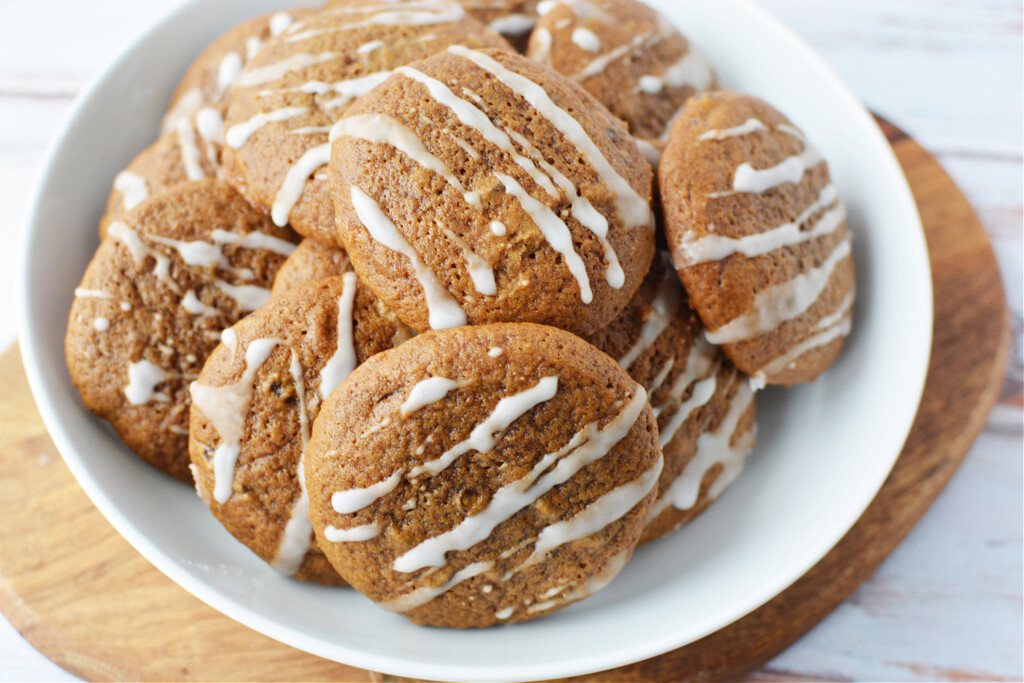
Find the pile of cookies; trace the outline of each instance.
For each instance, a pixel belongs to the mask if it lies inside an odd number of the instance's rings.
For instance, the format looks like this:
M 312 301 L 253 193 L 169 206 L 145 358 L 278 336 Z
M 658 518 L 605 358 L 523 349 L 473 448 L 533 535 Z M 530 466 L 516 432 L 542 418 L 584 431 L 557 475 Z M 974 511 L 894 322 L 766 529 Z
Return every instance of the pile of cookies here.
M 190 483 L 226 529 L 276 569 L 299 579 L 355 588 L 380 605 L 423 625 L 477 627 L 535 619 L 588 596 L 615 578 L 637 546 L 670 533 L 703 512 L 739 474 L 754 444 L 757 389 L 812 381 L 834 361 L 851 327 L 854 275 L 845 211 L 820 154 L 780 112 L 752 96 L 719 90 L 711 65 L 665 18 L 637 0 L 333 0 L 325 6 L 258 17 L 219 37 L 190 68 L 173 98 L 160 138 L 118 175 L 100 229 L 102 241 L 75 295 L 66 340 L 68 367 L 87 407 L 108 422 L 141 459 Z

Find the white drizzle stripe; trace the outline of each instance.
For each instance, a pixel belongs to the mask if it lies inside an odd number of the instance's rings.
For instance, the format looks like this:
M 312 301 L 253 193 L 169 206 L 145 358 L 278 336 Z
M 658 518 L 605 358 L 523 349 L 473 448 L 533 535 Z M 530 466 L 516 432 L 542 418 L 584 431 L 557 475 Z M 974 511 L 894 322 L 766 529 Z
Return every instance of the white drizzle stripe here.
M 210 316 L 214 316 L 220 313 L 218 309 L 203 302 L 199 299 L 194 290 L 189 290 L 182 299 L 181 306 L 188 312 L 193 315 Z
M 322 399 L 326 399 L 358 365 L 353 334 L 353 310 L 357 284 L 357 275 L 353 272 L 347 272 L 342 276 L 343 282 L 342 293 L 338 300 L 336 332 L 337 339 L 335 352 L 321 369 L 318 391 Z
M 310 547 L 313 535 L 313 529 L 309 514 L 309 498 L 305 480 L 304 461 L 305 453 L 310 437 L 310 430 L 303 370 L 297 351 L 293 347 L 290 368 L 298 399 L 300 420 L 301 452 L 295 467 L 296 478 L 299 485 L 299 495 L 292 508 L 289 519 L 285 526 L 275 555 L 270 564 L 275 570 L 290 576 L 298 572 Z
M 219 280 L 214 280 L 213 285 L 225 294 L 236 301 L 243 310 L 250 311 L 256 311 L 270 301 L 271 297 L 271 290 L 266 288 L 253 285 L 235 285 Z
M 206 142 L 223 145 L 225 141 L 225 133 L 223 116 L 219 110 L 211 107 L 206 107 L 197 112 L 195 118 L 195 122 L 198 133 Z M 218 165 L 217 158 L 215 153 L 209 153 L 210 147 L 207 145 L 208 153 L 208 158 L 215 167 Z
M 733 181 L 733 190 L 737 192 L 752 193 L 758 194 L 786 183 L 796 184 L 800 182 L 806 171 L 825 161 L 815 147 L 806 146 L 800 154 L 786 159 L 775 166 L 764 169 L 754 169 L 750 163 L 743 163 L 736 169 Z
M 756 132 L 763 131 L 767 131 L 768 127 L 761 121 L 755 118 L 750 118 L 741 125 L 726 129 L 715 129 L 707 131 L 697 138 L 702 141 L 719 141 L 735 137 L 744 136 Z
M 593 300 L 593 293 L 586 267 L 581 257 L 576 253 L 571 232 L 565 222 L 545 204 L 534 198 L 512 177 L 495 171 L 494 176 L 502 183 L 508 193 L 517 199 L 524 210 L 541 231 L 547 241 L 555 251 L 563 256 L 566 266 L 577 282 L 580 289 L 580 298 L 584 304 L 590 304 Z
M 289 73 L 325 63 L 343 56 L 343 53 L 326 52 L 318 54 L 297 54 L 275 63 L 262 67 L 248 70 L 240 75 L 236 82 L 236 87 L 248 87 L 262 85 L 278 80 Z
M 568 141 L 579 149 L 584 157 L 615 195 L 619 214 L 629 226 L 651 226 L 651 213 L 650 202 L 639 194 L 612 166 L 578 121 L 552 101 L 542 87 L 526 78 L 507 69 L 488 55 L 459 46 L 450 46 L 449 52 L 464 57 L 490 73 L 522 97 L 566 137 Z
M 329 163 L 331 147 L 330 143 L 325 143 L 306 151 L 301 158 L 292 165 L 279 189 L 272 207 L 271 217 L 275 224 L 281 227 L 288 225 L 291 212 L 303 194 L 307 180 L 315 171 Z
M 715 348 L 702 338 L 697 336 L 685 362 L 684 369 L 673 382 L 667 395 L 661 403 L 653 408 L 654 415 L 657 419 L 670 405 L 674 401 L 681 401 L 686 389 L 699 379 L 707 377 L 714 367 L 716 355 Z
M 281 34 L 290 27 L 294 22 L 294 18 L 286 12 L 276 12 L 270 19 L 269 24 L 270 35 L 275 37 Z
M 659 430 L 659 441 L 662 448 L 666 447 L 674 438 L 679 429 L 692 413 L 707 404 L 715 394 L 717 386 L 716 375 L 712 374 L 711 376 L 697 382 L 694 386 L 692 395 L 687 401 L 680 405 L 664 429 Z
M 608 561 L 601 571 L 591 577 L 581 585 L 562 599 L 533 605 L 527 609 L 527 613 L 535 613 L 582 600 L 603 589 L 614 580 L 625 566 L 631 556 L 631 549 L 627 549 L 608 560 Z
M 393 117 L 383 114 L 365 114 L 341 118 L 331 131 L 330 138 L 332 142 L 341 137 L 350 137 L 378 144 L 388 145 L 403 153 L 421 166 L 441 176 L 452 187 L 462 194 L 467 204 L 480 211 L 483 207 L 479 194 L 468 190 L 461 181 L 442 160 L 430 152 L 415 132 Z
M 701 484 L 707 472 L 719 463 L 723 466 L 723 470 L 708 491 L 708 498 L 715 499 L 738 476 L 752 447 L 756 429 L 752 429 L 734 445 L 730 445 L 735 435 L 739 420 L 746 413 L 754 398 L 754 393 L 749 387 L 747 382 L 740 382 L 729 411 L 715 432 L 707 432 L 698 437 L 695 457 L 686 465 L 683 471 L 663 492 L 651 515 L 652 521 L 670 506 L 683 511 L 691 509 L 698 501 Z
M 537 18 L 523 14 L 511 14 L 506 16 L 495 19 L 488 24 L 489 29 L 505 36 L 519 36 L 528 33 L 533 29 L 537 22 Z
M 544 456 L 527 476 L 497 490 L 486 508 L 477 514 L 467 518 L 451 530 L 426 540 L 397 558 L 392 567 L 397 571 L 406 573 L 427 567 L 437 567 L 446 565 L 445 553 L 451 551 L 468 549 L 487 538 L 496 527 L 524 508 L 532 504 L 555 487 L 567 481 L 587 465 L 603 457 L 630 432 L 647 403 L 647 394 L 638 384 L 634 396 L 623 410 L 602 429 L 594 422 L 587 425 L 562 448 Z
M 410 10 L 388 11 L 374 14 L 362 21 L 322 29 L 310 30 L 296 33 L 288 38 L 289 43 L 298 42 L 322 35 L 345 32 L 373 26 L 391 26 L 412 25 L 417 26 L 432 25 L 457 22 L 465 17 L 465 13 L 461 6 L 455 3 L 446 3 L 433 6 L 438 10 L 434 12 Z
M 443 594 L 451 590 L 461 583 L 488 571 L 494 567 L 494 561 L 488 561 L 471 564 L 458 571 L 445 583 L 436 587 L 421 587 L 387 602 L 377 602 L 378 606 L 388 611 L 400 613 L 405 612 L 428 603 Z
M 388 71 L 372 73 L 362 77 L 343 81 L 333 84 L 332 89 L 340 96 L 325 103 L 323 107 L 327 109 L 337 109 L 347 107 L 353 100 L 364 95 L 388 79 L 392 72 Z
M 646 38 L 646 36 L 637 36 L 629 43 L 618 47 L 596 58 L 589 63 L 579 72 L 572 77 L 577 81 L 584 81 L 600 74 L 607 70 L 608 66 L 614 62 L 624 57 L 634 50 L 640 47 Z
M 381 531 L 378 524 L 376 522 L 346 529 L 339 529 L 329 525 L 324 531 L 324 535 L 327 540 L 333 543 L 358 542 L 366 541 L 379 536 Z
M 124 170 L 118 174 L 115 178 L 113 186 L 115 191 L 121 193 L 122 208 L 126 211 L 130 210 L 149 197 L 149 188 L 146 179 L 128 170 Z
M 576 27 L 571 35 L 572 42 L 580 48 L 591 53 L 598 53 L 601 49 L 601 42 L 597 35 L 592 31 L 583 27 Z
M 846 239 L 840 242 L 820 266 L 797 275 L 792 280 L 758 291 L 750 310 L 714 331 L 708 331 L 705 336 L 713 344 L 728 344 L 755 338 L 774 329 L 780 324 L 798 317 L 807 311 L 819 298 L 830 280 L 835 268 L 851 254 L 850 241 Z
M 461 455 L 474 451 L 485 453 L 494 448 L 500 435 L 514 422 L 538 405 L 551 399 L 556 395 L 558 388 L 558 377 L 551 376 L 542 378 L 538 383 L 528 390 L 501 399 L 487 418 L 472 429 L 469 437 L 447 450 L 439 457 L 417 466 L 410 471 L 410 478 L 424 475 L 435 476 L 445 469 Z
M 407 398 L 399 408 L 400 415 L 404 418 L 420 410 L 426 406 L 444 399 L 448 394 L 459 386 L 457 381 L 441 377 L 431 377 L 417 383 L 410 392 Z
M 144 405 L 157 398 L 167 401 L 169 397 L 158 395 L 155 391 L 156 386 L 166 380 L 166 372 L 146 359 L 130 364 L 128 368 L 129 381 L 123 392 L 131 405 Z
M 387 479 L 365 488 L 356 488 L 335 492 L 331 499 L 334 510 L 340 514 L 350 514 L 366 507 L 393 491 L 398 485 L 406 471 L 400 468 Z
M 639 337 L 630 349 L 618 361 L 621 367 L 627 370 L 636 362 L 642 353 L 652 346 L 668 328 L 672 320 L 672 316 L 679 308 L 681 304 L 681 293 L 675 273 L 668 269 L 659 286 L 656 296 L 651 302 L 646 312 L 647 316 L 641 328 Z
M 821 332 L 800 342 L 791 348 L 783 355 L 771 361 L 760 369 L 753 376 L 756 385 L 763 385 L 767 380 L 768 375 L 781 371 L 797 361 L 804 355 L 810 351 L 828 344 L 839 337 L 848 335 L 852 328 L 852 316 L 846 315 L 839 320 L 827 327 Z
M 151 248 L 143 242 L 138 233 L 121 221 L 114 221 L 108 226 L 107 235 L 117 240 L 126 246 L 137 264 L 141 265 L 149 255 L 155 259 L 155 266 L 153 272 L 156 277 L 166 282 L 173 289 L 177 290 L 178 286 L 170 277 L 169 271 L 171 259 Z
M 438 225 L 449 239 L 464 252 L 468 271 L 475 290 L 479 293 L 486 296 L 497 296 L 497 283 L 495 278 L 493 266 L 473 250 L 467 242 L 442 222 L 437 221 Z
M 111 299 L 115 298 L 110 294 L 100 290 L 93 290 L 81 288 L 75 288 L 74 292 L 75 298 L 88 298 Z
M 431 329 L 441 329 L 461 326 L 466 324 L 467 320 L 465 313 L 451 295 L 438 280 L 436 275 L 429 269 L 415 250 L 401 234 L 391 220 L 386 216 L 378 203 L 358 186 L 351 186 L 351 197 L 354 209 L 360 221 L 373 239 L 407 258 L 424 293 Z
M 541 562 L 550 552 L 563 545 L 595 534 L 623 517 L 650 494 L 655 488 L 663 468 L 663 458 L 660 453 L 656 464 L 635 480 L 612 490 L 586 506 L 581 512 L 570 518 L 549 525 L 541 531 L 531 556 L 519 569 Z
M 289 256 L 296 250 L 296 245 L 289 241 L 261 232 L 256 231 L 243 234 L 218 229 L 211 232 L 211 238 L 218 244 L 235 244 L 250 249 L 263 249 L 284 256 Z
M 667 68 L 660 78 L 661 83 L 672 88 L 690 87 L 699 92 L 704 91 L 711 87 L 714 79 L 710 65 L 703 54 L 691 46 L 688 52 L 678 61 Z
M 260 367 L 265 363 L 276 346 L 285 343 L 279 339 L 258 339 L 248 344 L 245 354 L 245 368 L 238 383 L 215 387 L 193 382 L 190 387 L 193 404 L 209 419 L 222 441 L 215 450 L 213 458 L 215 483 L 214 499 L 222 505 L 231 498 L 236 464 L 252 398 L 254 378 Z M 226 330 L 224 342 L 230 348 L 229 340 Z
M 190 119 L 180 119 L 177 125 L 177 137 L 181 154 L 182 162 L 186 172 L 187 180 L 200 180 L 206 177 L 200 163 L 200 153 L 197 146 L 195 133 Z
M 240 148 L 245 145 L 253 134 L 271 122 L 283 122 L 309 113 L 309 107 L 297 107 L 287 107 L 257 114 L 248 120 L 237 124 L 228 129 L 225 135 L 226 144 L 235 149 Z
M 678 244 L 682 257 L 680 265 L 684 267 L 720 260 L 737 253 L 750 258 L 770 253 L 781 248 L 795 245 L 833 233 L 847 218 L 846 208 L 841 202 L 837 204 L 838 194 L 834 185 L 830 184 L 823 188 L 816 199 L 794 220 L 764 232 L 736 238 L 712 234 L 696 239 L 689 238 L 689 234 Z M 810 230 L 802 230 L 802 226 L 824 209 L 833 206 L 819 217 Z

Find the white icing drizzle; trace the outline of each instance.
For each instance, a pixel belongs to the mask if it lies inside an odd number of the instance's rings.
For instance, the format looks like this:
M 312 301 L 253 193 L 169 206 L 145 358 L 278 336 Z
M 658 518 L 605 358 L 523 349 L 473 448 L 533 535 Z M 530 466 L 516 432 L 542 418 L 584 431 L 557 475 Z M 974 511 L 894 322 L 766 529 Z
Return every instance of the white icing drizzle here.
M 262 47 L 263 43 L 259 37 L 255 36 L 251 36 L 246 41 L 246 60 L 252 60 Z
M 217 144 L 224 144 L 225 138 L 224 120 L 220 111 L 214 108 L 207 107 L 198 111 L 195 117 L 196 127 L 199 134 L 205 141 Z M 213 153 L 211 161 L 216 162 L 216 157 Z
M 449 52 L 464 57 L 491 74 L 523 98 L 565 136 L 568 141 L 579 149 L 583 156 L 615 196 L 617 209 L 620 216 L 630 226 L 651 225 L 651 211 L 650 202 L 639 194 L 613 167 L 576 119 L 553 102 L 542 87 L 526 78 L 507 69 L 488 55 L 459 46 L 450 46 Z
M 494 565 L 494 561 L 487 561 L 470 564 L 455 573 L 446 583 L 436 587 L 421 587 L 390 601 L 377 603 L 379 607 L 392 612 L 402 613 L 423 605 L 435 599 L 439 596 L 451 590 L 461 583 L 489 571 Z
M 437 567 L 446 565 L 445 554 L 449 551 L 468 549 L 487 538 L 496 527 L 524 508 L 532 504 L 555 487 L 567 481 L 587 465 L 603 457 L 628 434 L 647 404 L 647 393 L 638 385 L 632 400 L 602 430 L 596 421 L 584 427 L 561 449 L 545 455 L 526 476 L 497 490 L 484 510 L 464 520 L 449 531 L 425 540 L 396 559 L 392 567 L 399 572 L 411 572 L 427 567 Z
M 701 485 L 706 473 L 716 465 L 721 464 L 724 468 L 708 491 L 708 497 L 713 500 L 738 476 L 753 445 L 756 427 L 751 429 L 734 445 L 730 445 L 734 438 L 739 420 L 746 412 L 753 401 L 754 393 L 746 382 L 740 382 L 729 410 L 716 431 L 703 433 L 698 437 L 695 457 L 686 465 L 683 471 L 663 492 L 651 515 L 652 521 L 670 506 L 680 510 L 689 510 L 697 503 Z
M 328 109 L 344 108 L 357 98 L 362 96 L 388 79 L 392 71 L 381 71 L 372 73 L 365 76 L 334 83 L 331 87 L 334 92 L 339 93 L 338 97 L 327 102 L 323 106 Z
M 477 161 L 481 159 L 481 154 L 466 141 L 460 138 L 453 136 L 452 138 L 461 149 L 466 152 L 472 160 Z
M 507 227 L 502 223 L 498 221 L 491 222 L 490 228 L 493 234 L 497 236 L 505 236 L 507 233 Z
M 613 63 L 621 59 L 640 47 L 650 36 L 643 34 L 637 36 L 629 43 L 617 47 L 595 58 L 589 63 L 579 72 L 572 77 L 575 80 L 581 82 L 593 77 L 602 74 Z
M 335 492 L 332 496 L 332 508 L 340 514 L 349 514 L 365 508 L 391 492 L 397 487 L 405 473 L 404 469 L 398 469 L 389 478 L 365 488 L 356 488 Z
M 713 74 L 709 63 L 702 53 L 691 46 L 688 52 L 680 60 L 668 67 L 660 77 L 648 75 L 642 77 L 639 84 L 642 91 L 649 94 L 656 94 L 662 91 L 666 85 L 671 88 L 691 87 L 698 92 L 704 91 L 711 87 L 713 80 Z
M 110 321 L 106 318 L 101 316 L 94 319 L 92 325 L 97 331 L 104 332 L 108 330 L 110 326 Z
M 497 358 L 503 354 L 503 349 L 499 347 L 494 347 L 488 350 L 488 355 L 493 358 Z
M 736 170 L 733 181 L 733 190 L 737 192 L 752 193 L 761 193 L 786 183 L 796 184 L 800 182 L 806 171 L 823 162 L 823 158 L 815 147 L 805 146 L 804 150 L 798 155 L 790 157 L 770 168 L 758 170 L 748 163 L 741 164 Z
M 168 246 L 176 250 L 187 265 L 202 267 L 212 267 L 226 263 L 220 247 L 201 240 L 189 241 L 182 241 L 156 235 L 146 235 L 151 241 Z
M 553 36 L 549 30 L 545 28 L 537 28 L 530 37 L 533 55 L 531 58 L 540 63 L 551 66 L 551 51 L 553 44 Z
M 767 381 L 767 376 L 793 366 L 804 355 L 810 351 L 830 343 L 840 336 L 847 336 L 852 328 L 852 318 L 849 314 L 853 303 L 853 294 L 849 294 L 834 313 L 822 319 L 817 326 L 821 332 L 803 340 L 789 349 L 781 356 L 769 362 L 757 371 L 751 378 L 753 388 L 763 388 Z
M 510 14 L 493 20 L 487 25 L 491 30 L 496 32 L 505 36 L 519 36 L 528 33 L 533 29 L 537 22 L 537 18 L 523 14 Z
M 425 475 L 435 476 L 445 469 L 461 455 L 474 451 L 485 453 L 494 448 L 501 434 L 514 422 L 538 405 L 551 399 L 556 395 L 558 387 L 558 378 L 554 376 L 541 378 L 531 389 L 501 399 L 487 418 L 473 429 L 469 437 L 444 452 L 440 457 L 417 466 L 410 471 L 410 478 Z
M 691 397 L 685 402 L 681 404 L 665 427 L 659 431 L 659 440 L 662 448 L 666 447 L 674 438 L 680 428 L 693 412 L 707 404 L 715 394 L 717 386 L 716 374 L 712 374 L 710 377 L 697 381 L 694 385 Z
M 199 180 L 207 177 L 200 164 L 200 153 L 196 142 L 194 130 L 190 119 L 181 119 L 177 126 L 177 138 L 181 153 L 182 162 L 189 180 Z
M 81 288 L 75 288 L 74 292 L 75 298 L 88 298 L 111 299 L 115 298 L 110 294 L 100 290 L 93 290 Z
M 848 218 L 845 205 L 838 201 L 838 193 L 834 185 L 830 184 L 823 187 L 818 196 L 794 221 L 786 223 L 764 232 L 736 238 L 713 234 L 693 239 L 688 232 L 678 244 L 678 254 L 683 256 L 678 265 L 685 267 L 707 262 L 720 260 L 737 253 L 749 258 L 766 254 L 781 248 L 795 245 L 833 233 Z M 833 207 L 819 216 L 810 230 L 802 230 L 803 226 L 826 207 Z
M 639 337 L 633 345 L 619 360 L 619 364 L 627 370 L 634 364 L 641 354 L 653 345 L 668 328 L 675 313 L 681 306 L 680 288 L 677 283 L 675 275 L 672 271 L 668 270 L 662 280 L 656 295 L 645 312 L 646 318 L 641 328 Z
M 170 400 L 166 395 L 156 393 L 155 389 L 157 385 L 166 380 L 166 372 L 146 359 L 130 364 L 128 368 L 128 375 L 129 381 L 124 390 L 127 400 L 134 406 L 144 405 L 155 399 L 166 402 Z
M 719 141 L 731 138 L 743 136 L 756 132 L 769 130 L 767 126 L 757 118 L 750 118 L 742 124 L 738 126 L 726 129 L 715 129 L 707 131 L 697 138 L 702 141 Z
M 625 566 L 631 556 L 631 549 L 626 549 L 609 559 L 601 571 L 591 577 L 576 589 L 559 600 L 533 605 L 527 609 L 528 613 L 543 611 L 559 606 L 582 600 L 601 590 L 613 581 Z
M 217 83 L 218 93 L 218 97 L 226 91 L 237 79 L 241 73 L 244 65 L 242 56 L 237 53 L 232 51 L 224 55 L 219 63 Z
M 359 54 L 365 54 L 373 52 L 381 48 L 386 47 L 385 41 L 373 40 L 362 45 L 355 51 Z
M 282 533 L 276 553 L 270 564 L 275 570 L 290 576 L 299 571 L 310 547 L 313 535 L 313 529 L 309 514 L 309 498 L 305 480 L 304 461 L 305 453 L 310 437 L 310 423 L 307 406 L 303 370 L 297 351 L 293 347 L 290 369 L 298 399 L 300 421 L 300 432 L 302 449 L 296 465 L 295 473 L 299 488 L 299 495 L 293 506 L 288 520 Z
M 211 234 L 211 238 L 218 244 L 235 244 L 246 248 L 267 250 L 286 257 L 292 254 L 296 248 L 295 243 L 258 231 L 242 234 L 216 228 Z
M 237 149 L 245 145 L 251 136 L 270 122 L 283 122 L 303 115 L 309 112 L 309 107 L 287 107 L 272 111 L 259 113 L 246 121 L 235 125 L 228 129 L 225 135 L 225 139 L 228 146 Z
M 351 190 L 352 203 L 358 217 L 373 239 L 407 258 L 424 293 L 429 316 L 429 324 L 434 329 L 442 329 L 465 325 L 467 321 L 465 313 L 447 290 L 442 285 L 390 219 L 385 215 L 377 202 L 360 188 L 353 186 Z
M 400 415 L 404 418 L 420 410 L 426 406 L 444 399 L 450 392 L 458 388 L 459 383 L 453 380 L 441 377 L 432 377 L 421 381 L 414 386 L 406 400 L 402 404 L 399 409 Z
M 727 344 L 755 338 L 774 329 L 779 325 L 802 315 L 818 300 L 828 283 L 836 267 L 851 254 L 850 240 L 845 239 L 838 243 L 831 253 L 820 266 L 799 274 L 790 280 L 767 288 L 757 293 L 750 310 L 714 331 L 708 331 L 705 336 L 713 344 Z
M 495 617 L 500 620 L 505 620 L 511 617 L 515 611 L 515 607 L 509 607 L 503 608 L 495 612 Z
M 394 5 L 395 9 L 388 8 L 389 11 L 379 11 L 361 21 L 320 29 L 316 29 L 295 33 L 288 38 L 289 43 L 298 42 L 322 35 L 350 31 L 373 26 L 421 26 L 457 22 L 465 17 L 465 12 L 461 5 L 452 2 L 434 3 L 423 2 L 419 3 L 407 3 L 403 6 L 409 9 L 397 9 L 404 5 Z
M 177 285 L 169 276 L 170 258 L 152 249 L 143 242 L 138 233 L 121 221 L 114 221 L 108 227 L 107 234 L 125 245 L 129 250 L 135 262 L 142 265 L 147 256 L 153 256 L 156 262 L 153 273 L 160 279 L 168 283 L 172 288 L 177 289 Z
M 271 297 L 271 290 L 266 288 L 253 285 L 233 285 L 220 280 L 214 280 L 213 285 L 228 296 L 236 301 L 243 310 L 250 311 L 254 311 L 260 308 L 270 301 Z
M 189 121 L 204 104 L 204 96 L 199 88 L 191 88 L 179 98 L 173 107 L 166 115 L 161 126 L 161 135 L 175 133 L 178 129 L 181 121 Z
M 636 142 L 640 152 L 651 165 L 655 172 L 658 170 L 663 153 L 663 151 L 649 141 L 642 139 L 637 139 Z
M 205 316 L 214 316 L 219 314 L 218 309 L 201 301 L 193 290 L 189 290 L 182 299 L 181 304 L 184 309 L 191 314 Z
M 121 193 L 122 208 L 126 211 L 130 210 L 149 197 L 149 188 L 146 179 L 128 170 L 123 170 L 115 178 L 113 186 L 115 191 Z
M 365 114 L 341 118 L 331 131 L 330 140 L 334 141 L 341 137 L 350 137 L 378 144 L 388 145 L 401 152 L 423 167 L 441 176 L 452 187 L 462 194 L 467 204 L 480 212 L 483 207 L 479 193 L 468 190 L 461 181 L 442 160 L 430 152 L 416 133 L 398 120 L 386 114 Z
M 326 63 L 343 56 L 343 53 L 325 52 L 318 54 L 310 54 L 302 53 L 293 55 L 278 62 L 259 68 L 250 69 L 242 73 L 235 82 L 237 87 L 249 87 L 262 85 L 279 80 L 289 73 Z
M 342 293 L 338 300 L 337 325 L 337 342 L 334 354 L 321 369 L 318 390 L 321 397 L 325 400 L 357 366 L 357 359 L 353 336 L 353 308 L 358 278 L 354 272 L 346 272 L 343 276 L 343 286 Z
M 590 30 L 582 27 L 578 27 L 574 29 L 571 38 L 572 42 L 582 49 L 592 53 L 598 53 L 601 49 L 601 42 L 597 35 Z
M 286 30 L 291 27 L 294 22 L 294 18 L 287 12 L 277 12 L 271 16 L 269 23 L 270 34 L 275 37 L 281 35 Z
M 314 172 L 328 163 L 330 159 L 331 147 L 330 143 L 325 143 L 307 150 L 290 168 L 275 198 L 272 208 L 271 217 L 275 224 L 281 227 L 288 225 L 290 213 L 303 194 L 307 180 Z
M 658 405 L 653 408 L 654 416 L 658 419 L 673 402 L 680 401 L 688 388 L 699 379 L 708 377 L 711 372 L 718 370 L 715 366 L 716 353 L 715 348 L 702 338 L 696 337 L 689 353 L 682 371 L 673 382 L 666 397 Z M 648 390 L 653 394 L 654 388 Z M 680 410 L 682 406 L 676 409 Z
M 215 483 L 214 498 L 220 504 L 226 503 L 232 496 L 235 467 L 244 433 L 252 397 L 254 378 L 260 367 L 265 363 L 276 346 L 285 343 L 279 339 L 258 339 L 249 343 L 245 353 L 245 368 L 238 383 L 215 387 L 193 382 L 190 387 L 193 404 L 207 417 L 220 437 L 222 443 L 215 449 L 213 458 Z M 237 354 L 238 335 L 232 330 L 225 330 L 222 342 Z
M 324 535 L 327 540 L 333 543 L 360 542 L 370 540 L 379 536 L 381 531 L 378 524 L 376 522 L 346 529 L 339 529 L 329 525 L 324 531 Z

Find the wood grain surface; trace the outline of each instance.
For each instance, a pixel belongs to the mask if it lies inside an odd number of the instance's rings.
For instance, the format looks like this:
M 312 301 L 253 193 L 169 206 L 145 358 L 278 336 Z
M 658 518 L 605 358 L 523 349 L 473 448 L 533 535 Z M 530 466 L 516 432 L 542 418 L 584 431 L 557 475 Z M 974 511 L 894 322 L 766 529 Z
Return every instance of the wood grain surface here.
M 113 680 L 406 680 L 357 670 L 297 651 L 250 630 L 213 610 L 163 576 L 123 540 L 95 509 L 67 470 L 49 439 L 29 393 L 16 346 L 0 355 L 0 466 L 5 475 L 0 479 L 0 610 L 33 645 L 66 670 L 85 678 Z M 630 681 L 710 680 L 741 676 L 755 670 L 814 626 L 864 581 L 916 523 L 953 474 L 979 432 L 999 392 L 1008 338 L 1007 311 L 997 264 L 984 231 L 960 191 L 930 155 L 894 127 L 883 124 L 912 185 L 925 225 L 934 277 L 936 313 L 934 348 L 924 396 L 914 427 L 892 474 L 860 521 L 824 559 L 786 591 L 745 618 L 689 646 L 631 666 L 573 680 Z

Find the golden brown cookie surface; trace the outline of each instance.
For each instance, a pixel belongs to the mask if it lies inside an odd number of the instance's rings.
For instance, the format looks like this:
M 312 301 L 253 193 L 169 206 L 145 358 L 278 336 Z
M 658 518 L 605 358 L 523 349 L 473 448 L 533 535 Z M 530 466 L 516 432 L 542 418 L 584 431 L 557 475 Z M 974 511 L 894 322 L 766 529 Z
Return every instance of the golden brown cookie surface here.
M 660 187 L 668 241 L 673 259 L 694 307 L 709 330 L 708 340 L 721 345 L 732 361 L 759 383 L 789 385 L 813 380 L 835 360 L 850 329 L 854 289 L 854 268 L 845 210 L 822 156 L 783 115 L 761 100 L 737 93 L 719 92 L 691 98 L 674 127 L 660 167 Z
M 150 464 L 184 481 L 189 481 L 187 444 L 189 399 L 188 384 L 197 377 L 208 354 L 216 347 L 221 331 L 270 299 L 269 287 L 279 266 L 294 247 L 294 233 L 269 222 L 223 181 L 208 180 L 179 184 L 146 200 L 108 226 L 108 233 L 86 271 L 71 309 L 66 341 L 66 354 L 71 376 L 89 410 L 109 421 L 128 446 Z
M 335 567 L 354 586 L 383 607 L 402 614 L 417 623 L 453 627 L 475 627 L 534 619 L 582 598 L 611 579 L 629 557 L 646 521 L 662 465 L 656 428 L 644 390 L 606 356 L 576 336 L 551 328 L 527 324 L 498 324 L 431 332 L 369 360 L 354 372 L 322 408 L 305 461 L 312 517 L 319 543 Z
M 638 137 L 656 139 L 665 134 L 669 123 L 688 97 L 715 87 L 715 77 L 705 57 L 661 15 L 640 0 L 564 0 L 547 3 L 530 40 L 527 56 L 551 67 L 580 83 L 615 115 L 627 122 L 632 133 Z
M 541 322 L 585 335 L 604 325 L 622 309 L 641 282 L 653 257 L 654 245 L 649 198 L 651 173 L 627 131 L 582 89 L 557 74 L 511 52 L 454 48 L 399 70 L 390 80 L 356 104 L 334 128 L 331 173 L 339 230 L 359 276 L 414 330 L 503 321 Z
M 361 361 L 394 346 L 399 323 L 394 317 L 380 314 L 376 299 L 358 284 L 353 272 L 297 287 L 281 295 L 225 332 L 223 343 L 213 352 L 191 390 L 192 404 L 189 449 L 199 494 L 215 515 L 234 536 L 280 572 L 302 579 L 336 585 L 341 582 L 313 540 L 302 468 L 306 444 L 323 401 Z
M 299 233 L 327 244 L 339 244 L 325 169 L 329 157 L 328 129 L 354 100 L 385 80 L 393 69 L 454 44 L 510 48 L 504 40 L 465 15 L 463 8 L 452 0 L 392 3 L 378 1 L 348 0 L 295 23 L 264 45 L 234 83 L 226 120 L 226 146 L 223 160 L 225 176 L 256 206 L 270 213 L 277 225 L 291 224 Z

